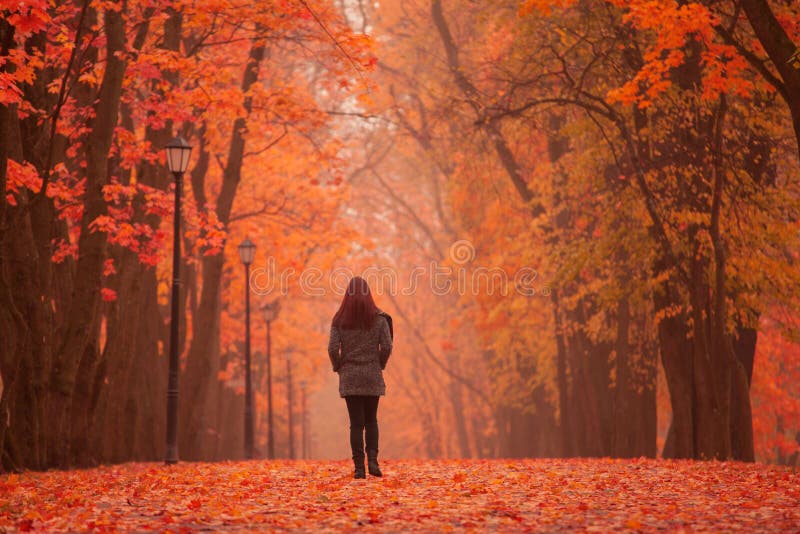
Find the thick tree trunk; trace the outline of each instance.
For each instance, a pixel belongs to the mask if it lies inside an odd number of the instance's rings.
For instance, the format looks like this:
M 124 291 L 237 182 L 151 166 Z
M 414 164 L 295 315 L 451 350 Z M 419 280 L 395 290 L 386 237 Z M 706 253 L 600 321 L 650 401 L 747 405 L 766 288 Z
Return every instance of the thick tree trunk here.
M 625 310 L 626 301 L 621 301 L 617 340 L 617 357 L 623 353 L 623 358 L 617 360 L 617 387 L 615 391 L 615 439 L 611 455 L 615 457 L 655 457 L 657 453 L 656 437 L 657 433 L 656 406 L 656 353 L 649 340 L 650 336 L 645 327 L 646 323 L 643 319 L 636 321 Z M 639 326 L 635 331 L 639 338 L 636 344 L 630 343 L 626 345 L 621 342 L 626 338 L 624 331 L 626 321 L 629 327 L 635 324 Z
M 219 360 L 219 319 L 221 307 L 221 284 L 223 260 L 222 254 L 203 258 L 202 288 L 199 307 L 193 321 L 193 336 L 187 356 L 187 362 L 183 377 L 181 391 L 181 411 L 179 441 L 179 450 L 182 458 L 193 460 L 205 459 L 205 455 L 213 440 L 209 439 L 213 432 L 213 426 L 208 422 L 216 420 L 208 412 L 212 401 L 210 394 Z
M 69 436 L 71 432 L 70 410 L 89 410 L 89 405 L 73 406 L 73 397 L 78 379 L 79 368 L 94 375 L 97 353 L 88 349 L 93 340 L 92 336 L 100 302 L 100 291 L 103 264 L 106 258 L 107 241 L 105 235 L 91 230 L 91 223 L 107 211 L 102 189 L 108 182 L 109 172 L 108 158 L 116 124 L 126 63 L 122 56 L 116 55 L 126 47 L 122 15 L 110 9 L 104 15 L 104 26 L 106 38 L 106 67 L 97 98 L 86 144 L 87 161 L 86 174 L 86 188 L 80 238 L 78 244 L 78 261 L 74 288 L 68 307 L 63 343 L 55 358 L 51 375 L 51 394 L 48 400 L 48 464 L 53 465 L 66 465 L 70 463 L 72 451 Z M 86 402 L 85 397 L 78 402 Z
M 663 318 L 658 325 L 658 335 L 661 359 L 669 391 L 672 416 L 662 456 L 666 458 L 695 458 L 694 437 L 694 409 L 693 348 L 688 336 L 687 319 L 685 315 L 679 314 Z M 664 295 L 655 297 L 656 309 L 666 309 L 669 299 Z M 662 289 L 666 294 L 670 293 L 668 285 L 664 284 Z
M 593 359 L 597 358 L 598 354 L 593 354 L 581 333 L 578 333 L 569 340 L 568 346 L 572 347 L 570 362 L 572 381 L 572 392 L 573 399 L 570 403 L 576 407 L 575 411 L 579 441 L 576 453 L 578 456 L 593 457 L 605 456 L 602 425 L 599 393 L 596 388 L 593 373 L 595 363 Z
M 95 434 L 94 447 L 97 455 L 103 462 L 119 462 L 131 459 L 154 460 L 163 456 L 164 398 L 166 394 L 166 374 L 163 367 L 165 358 L 159 355 L 160 326 L 163 322 L 156 295 L 157 282 L 154 270 L 142 265 L 135 253 L 124 250 L 117 259 L 119 265 L 116 288 L 118 299 L 108 307 L 106 331 L 107 339 L 102 360 L 102 368 L 98 370 L 98 380 L 105 384 L 101 391 L 93 427 L 104 430 Z
M 50 261 L 52 241 L 64 223 L 55 221 L 52 200 L 40 196 L 34 203 L 35 194 L 23 190 L 18 196 L 16 205 L 9 203 L 4 193 L 0 199 L 0 336 L 4 341 L 0 349 L 0 372 L 2 376 L 2 394 L 0 398 L 0 413 L 5 414 L 0 423 L 0 460 L 4 468 L 34 467 L 38 469 L 47 465 L 47 450 L 44 442 L 45 422 L 45 400 L 47 396 L 47 373 L 51 365 L 54 340 L 55 312 L 53 304 L 60 301 L 62 287 L 53 285 L 53 273 L 64 274 L 65 289 L 70 285 L 69 269 L 54 268 Z M 44 172 L 41 154 L 35 149 L 43 143 L 44 131 L 38 116 L 20 120 L 16 105 L 0 106 L 0 130 L 3 141 L 0 145 L 0 191 L 6 191 L 7 160 L 34 162 L 40 174 Z M 34 83 L 23 85 L 26 100 L 35 108 L 48 109 L 50 96 L 43 80 L 38 78 Z M 14 46 L 14 28 L 3 18 L 0 22 L 0 56 L 6 56 Z M 39 32 L 25 42 L 27 50 L 45 50 L 45 34 Z M 59 156 L 61 144 L 58 137 L 53 143 L 53 154 Z M 1 73 L 10 67 L 7 62 L 0 66 Z
M 731 444 L 731 454 L 733 459 L 743 461 L 755 461 L 752 415 L 750 399 L 750 388 L 754 363 L 757 335 L 757 330 L 753 328 L 739 327 L 733 340 L 733 349 L 735 357 L 731 387 L 731 411 L 730 422 Z
M 95 433 L 94 446 L 97 456 L 104 461 L 120 462 L 131 458 L 154 460 L 161 449 L 162 438 L 154 432 L 164 425 L 157 422 L 164 418 L 163 409 L 158 409 L 154 398 L 163 399 L 167 392 L 160 391 L 163 358 L 158 357 L 159 328 L 162 318 L 157 302 L 157 281 L 153 267 L 143 264 L 138 255 L 128 250 L 121 250 L 112 256 L 118 274 L 112 279 L 118 298 L 107 306 L 106 342 L 97 375 L 96 382 L 107 385 L 100 390 L 94 425 L 104 431 Z M 167 189 L 166 169 L 145 159 L 136 170 L 136 183 L 162 190 Z M 173 14 L 165 25 L 163 49 L 178 50 L 180 15 Z M 172 125 L 169 120 L 162 130 L 154 130 L 148 125 L 145 129 L 145 140 L 155 149 L 163 147 L 171 136 Z M 161 225 L 161 217 L 144 214 L 144 201 L 136 197 L 133 201 L 134 223 L 147 225 L 155 230 Z M 131 47 L 137 51 L 143 48 L 150 26 L 146 22 L 139 26 Z M 129 131 L 135 131 L 132 109 L 124 104 L 121 111 L 121 125 Z M 120 171 L 119 182 L 130 185 L 131 171 Z M 174 73 L 166 72 L 164 78 L 176 85 L 178 76 Z M 160 89 L 154 84 L 151 90 L 160 95 Z
M 42 439 L 44 432 L 44 400 L 46 393 L 45 371 L 49 348 L 45 343 L 37 343 L 37 338 L 42 341 L 48 325 L 44 311 L 36 302 L 39 295 L 33 275 L 37 260 L 28 217 L 24 217 L 23 224 L 17 225 L 14 232 L 7 233 L 4 238 L 2 257 L 13 258 L 14 265 L 3 258 L 3 301 L 9 305 L 0 306 L 7 318 L 2 334 L 8 336 L 9 344 L 4 346 L 3 367 L 3 398 L 8 407 L 8 415 L 3 454 L 3 465 L 7 468 L 31 467 L 42 468 L 47 465 L 47 452 Z M 7 422 L 4 415 L 2 420 L 4 428 Z
M 692 313 L 693 334 L 691 340 L 693 344 L 694 422 L 694 435 L 695 457 L 699 459 L 727 459 L 730 453 L 728 408 L 730 385 L 730 368 L 724 358 L 719 357 L 719 351 L 712 346 L 709 319 L 706 315 L 709 307 L 708 297 L 709 287 L 702 281 L 707 268 L 703 261 L 692 260 L 692 286 L 690 290 Z

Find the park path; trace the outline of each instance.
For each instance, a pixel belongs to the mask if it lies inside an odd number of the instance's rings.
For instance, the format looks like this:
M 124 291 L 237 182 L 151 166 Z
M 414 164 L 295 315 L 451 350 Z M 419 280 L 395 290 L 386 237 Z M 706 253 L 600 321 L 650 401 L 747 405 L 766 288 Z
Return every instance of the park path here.
M 384 477 L 353 481 L 350 461 L 266 461 L 177 464 L 169 467 L 155 463 L 133 463 L 82 470 L 0 475 L 0 531 L 210 531 L 283 530 L 316 532 L 358 530 L 387 532 L 478 531 L 516 532 L 577 530 L 582 531 L 776 531 L 797 532 L 800 528 L 800 470 L 757 464 L 647 460 L 574 459 L 563 460 L 383 460 Z

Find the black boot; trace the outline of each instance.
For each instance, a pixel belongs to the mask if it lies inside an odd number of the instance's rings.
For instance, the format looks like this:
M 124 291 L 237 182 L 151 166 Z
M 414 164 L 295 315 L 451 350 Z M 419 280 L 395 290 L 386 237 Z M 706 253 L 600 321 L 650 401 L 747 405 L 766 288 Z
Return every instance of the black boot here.
M 377 459 L 378 451 L 378 426 L 377 421 L 366 423 L 366 449 L 368 464 L 368 470 L 371 476 L 381 477 L 382 475 Z
M 362 479 L 366 478 L 364 462 L 364 448 L 363 427 L 358 427 L 350 426 L 350 440 L 352 452 L 352 457 L 354 464 L 354 479 Z
M 354 463 L 354 472 L 353 479 L 365 479 L 366 475 L 364 463 L 364 458 L 363 456 L 359 459 L 355 458 L 353 459 Z

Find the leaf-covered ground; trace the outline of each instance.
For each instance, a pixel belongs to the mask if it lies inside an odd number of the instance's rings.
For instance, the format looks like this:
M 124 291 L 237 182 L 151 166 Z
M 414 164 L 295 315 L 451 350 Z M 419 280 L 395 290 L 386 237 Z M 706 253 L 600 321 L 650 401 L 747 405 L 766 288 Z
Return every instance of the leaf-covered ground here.
M 263 461 L 215 463 L 181 463 L 170 467 L 153 463 L 125 464 L 95 469 L 0 476 L 0 531 L 51 530 L 67 531 L 162 530 L 284 530 L 335 531 L 361 528 L 374 531 L 407 531 L 490 530 L 503 531 L 621 530 L 638 531 L 798 531 L 800 527 L 800 471 L 757 464 L 575 459 L 571 460 L 504 460 L 382 461 L 385 477 L 352 480 L 350 462 L 296 461 Z

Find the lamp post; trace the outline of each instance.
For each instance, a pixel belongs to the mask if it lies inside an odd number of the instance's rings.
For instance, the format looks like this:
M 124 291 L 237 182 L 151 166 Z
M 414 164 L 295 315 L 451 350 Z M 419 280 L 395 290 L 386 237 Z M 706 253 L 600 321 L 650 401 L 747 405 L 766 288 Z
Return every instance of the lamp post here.
M 266 354 L 267 362 L 267 390 L 268 412 L 268 442 L 267 446 L 269 459 L 275 459 L 274 440 L 274 429 L 272 389 L 271 343 L 271 322 L 276 319 L 280 307 L 278 299 L 272 302 L 263 304 L 262 308 L 266 322 L 267 328 L 266 342 L 267 346 Z
M 173 174 L 175 181 L 174 206 L 173 259 L 171 298 L 169 365 L 167 395 L 167 423 L 165 464 L 175 464 L 178 460 L 177 433 L 179 356 L 178 352 L 179 332 L 179 312 L 180 262 L 181 256 L 180 233 L 182 178 L 188 167 L 192 147 L 186 140 L 179 136 L 171 140 L 165 147 L 168 169 Z
M 294 444 L 293 421 L 292 396 L 292 386 L 291 363 L 291 353 L 292 349 L 291 348 L 287 350 L 287 391 L 288 411 L 288 415 L 289 459 L 294 459 Z
M 240 258 L 245 267 L 245 312 L 246 316 L 245 321 L 245 398 L 244 421 L 244 438 L 245 456 L 248 460 L 253 458 L 254 445 L 253 418 L 253 402 L 251 372 L 250 315 L 250 285 L 249 281 L 250 265 L 253 260 L 255 252 L 255 246 L 247 237 L 238 247 Z

